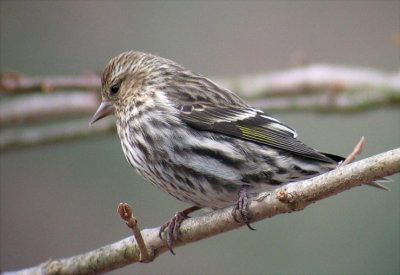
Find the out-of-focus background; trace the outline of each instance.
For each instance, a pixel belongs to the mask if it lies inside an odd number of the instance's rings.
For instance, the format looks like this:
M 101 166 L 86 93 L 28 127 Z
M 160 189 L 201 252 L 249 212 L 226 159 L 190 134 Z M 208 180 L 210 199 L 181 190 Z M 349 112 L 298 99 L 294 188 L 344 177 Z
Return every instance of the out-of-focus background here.
M 0 53 L 1 71 L 12 70 L 32 76 L 75 75 L 101 71 L 110 58 L 123 51 L 134 49 L 161 55 L 209 77 L 226 76 L 287 69 L 293 67 L 293 60 L 301 56 L 313 62 L 365 67 L 391 72 L 399 71 L 399 48 L 395 41 L 400 29 L 400 1 L 314 1 L 0 1 L 1 48 Z M 12 270 L 32 266 L 51 258 L 69 257 L 127 237 L 131 233 L 115 212 L 118 202 L 127 202 L 133 205 L 142 228 L 159 226 L 175 213 L 187 206 L 143 181 L 125 161 L 116 133 L 97 137 L 1 152 L 1 233 L 1 270 Z M 400 219 L 399 215 L 400 178 L 395 175 L 388 185 L 392 191 L 386 192 L 367 187 L 360 187 L 317 203 L 300 212 L 276 217 L 254 224 L 255 233 L 244 228 L 176 249 L 177 256 L 166 253 L 149 264 L 135 264 L 116 271 L 111 274 L 186 274 L 190 273 L 215 274 L 400 274 Z M 304 142 L 318 149 L 340 155 L 346 155 L 362 135 L 366 137 L 367 145 L 362 158 L 400 146 L 400 110 L 392 108 L 382 108 L 354 114 L 274 113 L 276 117 L 295 128 Z

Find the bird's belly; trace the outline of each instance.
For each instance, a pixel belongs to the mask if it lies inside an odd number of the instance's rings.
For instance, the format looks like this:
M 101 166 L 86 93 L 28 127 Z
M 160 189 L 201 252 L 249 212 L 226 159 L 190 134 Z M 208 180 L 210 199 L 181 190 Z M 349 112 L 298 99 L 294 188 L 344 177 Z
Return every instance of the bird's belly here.
M 146 140 L 145 131 L 138 133 L 120 133 L 122 148 L 129 163 L 149 182 L 180 200 L 201 207 L 220 208 L 234 204 L 238 197 L 238 191 L 244 184 L 249 186 L 249 192 L 254 194 L 275 189 L 283 184 L 312 176 L 328 170 L 321 171 L 318 164 L 312 165 L 303 171 L 300 169 L 302 165 L 296 158 L 267 147 L 252 143 L 227 137 L 221 138 L 215 135 L 203 132 L 201 136 L 192 135 L 188 136 L 178 131 L 172 132 L 165 128 L 163 137 L 157 137 L 157 142 L 152 142 L 152 148 Z M 316 170 L 309 174 L 311 168 Z M 292 167 L 298 167 L 297 171 Z
M 227 181 L 223 183 L 217 183 L 212 181 L 223 179 L 208 179 L 204 176 L 197 174 L 193 174 L 193 171 L 181 172 L 185 169 L 164 164 L 159 166 L 137 168 L 137 171 L 149 182 L 178 199 L 184 202 L 201 207 L 220 208 L 234 204 L 237 198 L 240 185 L 234 184 Z M 177 171 L 181 171 L 178 174 Z
M 196 206 L 204 207 L 219 208 L 234 204 L 237 199 L 239 189 L 242 185 L 239 167 L 246 161 L 243 156 L 233 151 L 235 148 L 229 144 L 225 144 L 204 137 L 200 140 L 189 140 L 183 136 L 172 138 L 158 138 L 156 143 L 150 148 L 139 142 L 145 138 L 131 135 L 122 136 L 121 140 L 121 144 L 127 160 L 146 180 L 180 200 Z M 127 137 L 130 138 L 129 142 L 125 142 Z M 221 148 L 225 148 L 223 152 Z

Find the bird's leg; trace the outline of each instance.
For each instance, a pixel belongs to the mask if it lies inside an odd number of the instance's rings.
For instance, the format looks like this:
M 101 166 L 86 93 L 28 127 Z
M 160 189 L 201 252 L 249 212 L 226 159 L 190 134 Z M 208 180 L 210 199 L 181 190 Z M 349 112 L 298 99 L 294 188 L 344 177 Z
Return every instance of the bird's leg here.
M 160 227 L 159 234 L 160 239 L 162 239 L 162 233 L 165 232 L 166 236 L 167 247 L 173 255 L 175 255 L 174 251 L 172 249 L 173 241 L 178 238 L 180 231 L 180 229 L 181 223 L 186 219 L 190 217 L 187 215 L 201 208 L 197 206 L 193 206 L 182 211 L 176 213 L 172 219 L 165 223 Z
M 251 230 L 255 230 L 254 228 L 250 226 L 250 220 L 251 218 L 248 212 L 248 205 L 249 203 L 248 196 L 247 192 L 249 187 L 248 185 L 243 185 L 240 189 L 238 195 L 238 199 L 232 211 L 232 215 L 234 220 L 239 223 L 241 223 L 242 222 L 237 219 L 237 214 L 239 213 L 243 222 L 246 223 L 247 227 Z

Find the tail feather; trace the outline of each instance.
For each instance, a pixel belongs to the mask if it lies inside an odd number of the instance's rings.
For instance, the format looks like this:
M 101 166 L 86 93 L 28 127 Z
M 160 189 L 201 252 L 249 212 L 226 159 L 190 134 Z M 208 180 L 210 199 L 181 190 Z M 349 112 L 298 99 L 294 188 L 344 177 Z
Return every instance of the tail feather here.
M 366 185 L 377 188 L 382 190 L 389 191 L 391 190 L 387 187 L 383 185 L 376 182 L 371 182 L 373 183 L 367 183 Z M 389 179 L 385 178 L 381 180 L 378 181 L 390 181 Z

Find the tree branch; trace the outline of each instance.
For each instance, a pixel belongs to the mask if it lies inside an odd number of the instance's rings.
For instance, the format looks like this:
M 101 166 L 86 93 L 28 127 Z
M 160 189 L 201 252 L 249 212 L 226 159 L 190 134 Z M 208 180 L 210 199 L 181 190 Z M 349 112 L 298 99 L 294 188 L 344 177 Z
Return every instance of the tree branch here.
M 314 178 L 286 185 L 270 193 L 260 194 L 249 206 L 249 211 L 253 222 L 272 217 L 279 214 L 302 210 L 307 206 L 317 201 L 334 195 L 357 186 L 370 183 L 374 181 L 400 172 L 400 147 L 348 165 L 341 166 L 334 170 Z M 50 260 L 35 267 L 19 271 L 2 273 L 6 275 L 27 274 L 95 274 L 112 270 L 140 261 L 140 250 L 133 236 L 87 253 L 60 260 Z M 231 214 L 232 207 L 217 210 L 203 216 L 187 219 L 182 223 L 180 240 L 174 243 L 175 247 L 181 246 L 241 227 L 244 224 L 239 224 L 234 221 Z M 154 260 L 159 255 L 168 250 L 164 241 L 160 240 L 158 236 L 159 227 L 141 231 L 145 244 L 149 250 L 150 260 Z
M 71 89 L 89 90 L 100 89 L 101 81 L 98 75 L 92 74 L 88 74 L 84 76 L 76 77 L 28 77 L 21 74 L 15 73 L 2 73 L 0 76 L 1 83 L 0 88 L 1 92 L 5 94 L 15 94 L 29 92 L 38 92 L 36 91 L 52 92 L 56 90 Z
M 65 91 L 48 94 L 34 94 L 12 98 L 1 102 L 0 105 L 0 126 L 4 127 L 5 126 L 51 120 L 64 117 L 75 117 L 82 115 L 93 114 L 97 108 L 99 104 L 98 94 L 78 91 Z
M 105 120 L 104 122 L 94 125 L 91 127 L 88 126 L 88 119 L 83 119 L 75 121 L 69 121 L 55 124 L 36 126 L 38 127 L 25 127 L 21 129 L 2 129 L 0 135 L 0 150 L 3 150 L 18 147 L 42 144 L 51 142 L 74 139 L 110 132 L 115 129 L 115 121 L 111 120 Z
M 341 92 L 344 91 L 366 91 L 370 90 L 381 91 L 390 91 L 398 94 L 400 91 L 400 73 L 387 74 L 373 69 L 316 64 L 311 66 L 301 67 L 289 70 L 267 74 L 252 75 L 229 79 L 221 79 L 220 83 L 227 86 L 240 93 L 249 97 L 271 96 L 294 95 L 314 93 L 319 93 L 325 91 Z

